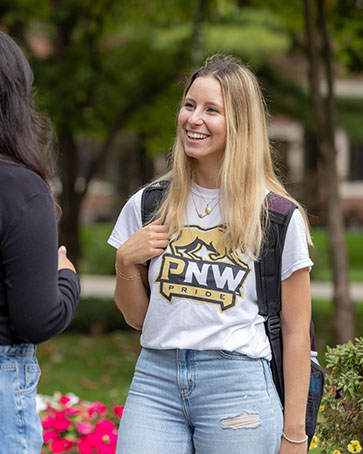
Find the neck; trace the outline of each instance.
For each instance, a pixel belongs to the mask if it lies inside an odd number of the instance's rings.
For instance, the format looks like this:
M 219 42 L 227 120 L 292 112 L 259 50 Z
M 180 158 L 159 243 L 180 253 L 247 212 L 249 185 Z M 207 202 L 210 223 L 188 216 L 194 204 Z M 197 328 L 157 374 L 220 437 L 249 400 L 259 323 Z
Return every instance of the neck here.
M 198 162 L 196 162 L 193 171 L 193 181 L 200 186 L 209 189 L 216 189 L 220 187 L 219 178 L 219 168 L 215 168 L 215 166 L 198 165 Z

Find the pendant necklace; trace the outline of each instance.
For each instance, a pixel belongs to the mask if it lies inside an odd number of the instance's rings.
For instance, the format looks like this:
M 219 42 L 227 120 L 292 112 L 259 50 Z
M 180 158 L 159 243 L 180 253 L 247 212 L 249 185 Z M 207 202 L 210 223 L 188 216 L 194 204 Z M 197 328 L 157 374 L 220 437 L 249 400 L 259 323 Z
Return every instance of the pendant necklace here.
M 199 196 L 203 199 L 206 204 L 204 211 L 204 214 L 200 213 L 197 208 L 195 200 L 193 194 L 193 192 L 191 192 L 191 194 L 195 210 L 199 218 L 203 218 L 209 215 L 216 206 L 218 205 L 220 196 L 219 194 L 215 197 L 209 201 L 206 201 L 203 196 L 199 193 Z M 214 205 L 212 205 L 212 202 L 216 199 L 217 199 Z

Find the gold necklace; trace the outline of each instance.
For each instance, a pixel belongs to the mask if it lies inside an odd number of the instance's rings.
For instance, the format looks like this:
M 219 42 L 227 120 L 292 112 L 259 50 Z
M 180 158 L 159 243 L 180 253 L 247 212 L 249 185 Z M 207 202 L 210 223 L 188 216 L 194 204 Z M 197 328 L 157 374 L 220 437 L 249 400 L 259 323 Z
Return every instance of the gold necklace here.
M 191 192 L 191 194 L 195 210 L 199 218 L 203 218 L 210 214 L 214 208 L 218 205 L 219 201 L 219 195 L 213 198 L 210 202 L 211 202 L 217 198 L 216 202 L 212 207 L 200 194 L 200 196 L 204 201 L 206 204 L 204 211 L 204 214 L 202 214 L 198 211 L 195 200 L 193 194 L 193 192 Z

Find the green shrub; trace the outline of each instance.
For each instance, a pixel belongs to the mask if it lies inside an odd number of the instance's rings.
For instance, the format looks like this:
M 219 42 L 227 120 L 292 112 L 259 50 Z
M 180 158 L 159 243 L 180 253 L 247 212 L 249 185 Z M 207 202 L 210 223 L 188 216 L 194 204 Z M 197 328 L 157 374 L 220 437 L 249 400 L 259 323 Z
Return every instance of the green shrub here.
M 325 387 L 316 435 L 320 442 L 322 454 L 341 454 L 361 451 L 360 445 L 362 441 L 363 399 L 363 337 L 355 339 L 354 343 L 350 342 L 333 348 L 328 347 L 325 357 L 327 370 Z

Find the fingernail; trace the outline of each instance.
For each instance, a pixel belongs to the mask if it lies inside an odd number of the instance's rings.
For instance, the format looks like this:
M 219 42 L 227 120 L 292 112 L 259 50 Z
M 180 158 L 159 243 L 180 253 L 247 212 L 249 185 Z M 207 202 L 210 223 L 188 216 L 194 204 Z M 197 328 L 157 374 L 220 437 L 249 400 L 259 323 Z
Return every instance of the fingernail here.
M 67 252 L 66 247 L 65 246 L 61 246 L 60 249 L 60 251 L 66 254 Z

